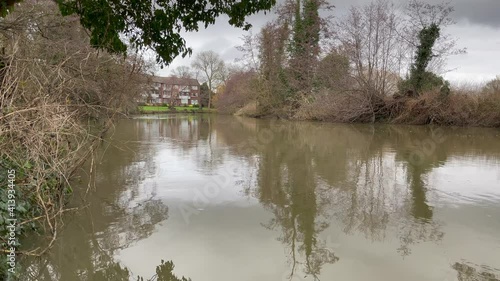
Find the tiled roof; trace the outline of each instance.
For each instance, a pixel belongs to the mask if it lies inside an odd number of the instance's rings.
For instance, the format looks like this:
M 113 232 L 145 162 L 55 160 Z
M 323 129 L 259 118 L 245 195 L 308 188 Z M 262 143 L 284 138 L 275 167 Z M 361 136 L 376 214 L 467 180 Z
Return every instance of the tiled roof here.
M 169 85 L 181 85 L 198 86 L 200 85 L 197 79 L 191 78 L 168 77 L 155 76 L 151 76 L 152 82 L 154 82 L 163 83 Z

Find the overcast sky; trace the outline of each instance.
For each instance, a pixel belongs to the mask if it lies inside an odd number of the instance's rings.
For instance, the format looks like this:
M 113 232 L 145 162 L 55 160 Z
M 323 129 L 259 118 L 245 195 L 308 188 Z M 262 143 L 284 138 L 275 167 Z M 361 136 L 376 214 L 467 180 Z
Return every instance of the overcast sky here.
M 467 54 L 449 57 L 446 69 L 450 70 L 443 75 L 453 83 L 475 82 L 489 80 L 500 74 L 500 0 L 450 0 L 455 9 L 453 16 L 458 23 L 445 31 L 458 39 L 458 47 L 467 47 Z M 226 62 L 234 62 L 234 59 L 242 55 L 234 48 L 242 43 L 240 38 L 245 32 L 240 29 L 231 27 L 227 22 L 227 18 L 222 17 L 217 20 L 216 24 L 198 32 L 183 34 L 189 46 L 193 48 L 193 55 L 189 58 L 176 58 L 170 66 L 159 71 L 158 75 L 169 75 L 171 69 L 181 65 L 190 65 L 192 59 L 199 51 L 212 50 L 220 54 Z M 343 15 L 350 5 L 368 4 L 371 0 L 332 0 L 331 4 L 337 6 L 334 12 L 335 16 Z M 260 13 L 247 18 L 253 26 L 253 33 L 257 34 L 263 25 L 274 18 L 273 13 Z M 393 1 L 397 5 L 401 5 L 403 1 Z M 441 2 L 436 0 L 426 0 L 431 3 Z

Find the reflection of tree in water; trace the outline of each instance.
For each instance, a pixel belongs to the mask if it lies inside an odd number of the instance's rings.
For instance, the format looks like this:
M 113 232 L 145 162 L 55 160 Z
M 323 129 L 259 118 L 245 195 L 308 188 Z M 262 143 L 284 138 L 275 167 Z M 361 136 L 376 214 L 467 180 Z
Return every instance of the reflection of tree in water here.
M 403 256 L 411 254 L 411 245 L 426 241 L 440 241 L 444 235 L 440 230 L 440 224 L 433 220 L 432 208 L 427 201 L 427 190 L 424 176 L 435 167 L 439 166 L 442 160 L 438 160 L 426 158 L 418 163 L 413 163 L 408 155 L 412 155 L 411 141 L 419 136 L 408 134 L 408 131 L 394 131 L 393 127 L 379 126 L 377 130 L 371 130 L 364 128 L 357 130 L 352 128 L 350 133 L 358 135 L 360 143 L 365 142 L 366 150 L 355 151 L 345 164 L 348 168 L 346 179 L 338 184 L 343 191 L 335 193 L 333 212 L 344 224 L 344 232 L 348 234 L 362 233 L 368 239 L 375 241 L 381 241 L 385 239 L 387 230 L 391 233 L 397 232 L 401 245 L 397 250 Z
M 443 239 L 444 234 L 440 229 L 440 224 L 433 219 L 433 212 L 432 207 L 428 204 L 427 195 L 428 189 L 424 177 L 434 169 L 443 165 L 447 159 L 447 152 L 443 149 L 439 148 L 444 140 L 430 137 L 435 135 L 432 128 L 427 128 L 426 136 L 428 136 L 426 142 L 430 142 L 434 149 L 428 150 L 423 149 L 421 145 L 422 141 L 412 135 L 398 130 L 396 126 L 394 139 L 396 140 L 396 161 L 401 162 L 405 168 L 406 180 L 411 195 L 408 200 L 410 207 L 407 213 L 411 215 L 411 219 L 406 219 L 404 224 L 401 224 L 400 231 L 400 239 L 401 245 L 398 252 L 404 256 L 411 253 L 410 245 L 423 241 L 439 241 Z
M 152 234 L 156 224 L 160 223 L 168 218 L 168 209 L 166 205 L 159 200 L 150 200 L 139 203 L 136 207 L 129 209 L 124 213 L 120 215 L 116 221 L 111 224 L 108 228 L 102 231 L 102 235 L 100 235 L 104 244 L 113 251 L 128 248 L 130 244 L 148 237 Z
M 102 158 L 95 177 L 95 191 L 84 204 L 89 206 L 74 214 L 68 214 L 65 220 L 67 225 L 60 235 L 50 252 L 40 258 L 25 258 L 22 263 L 25 267 L 21 280 L 83 280 L 88 281 L 127 280 L 131 277 L 129 271 L 113 260 L 118 250 L 126 248 L 131 244 L 150 236 L 158 223 L 168 219 L 168 208 L 162 201 L 154 199 L 155 187 L 149 188 L 143 183 L 149 175 L 154 173 L 156 168 L 153 162 L 147 159 L 153 159 L 155 153 L 154 146 L 139 145 L 140 135 L 144 134 L 148 137 L 152 137 L 146 122 L 141 123 L 134 120 L 128 120 L 117 127 L 113 143 L 105 148 L 106 152 Z M 84 181 L 81 185 L 85 190 L 88 178 L 84 177 Z M 75 194 L 75 199 L 80 195 Z
M 98 184 L 87 215 L 77 216 L 73 222 L 79 226 L 64 234 L 49 257 L 34 261 L 28 272 L 39 275 L 21 280 L 128 280 L 130 272 L 114 261 L 115 252 L 150 235 L 157 223 L 167 218 L 167 208 L 161 202 L 153 200 L 155 191 L 145 188 L 144 180 L 157 171 L 153 159 L 157 151 L 146 145 L 137 146 L 139 142 L 170 139 L 183 148 L 181 152 L 195 155 L 199 167 L 206 171 L 215 170 L 227 152 L 258 161 L 258 186 L 247 192 L 258 198 L 262 205 L 273 213 L 274 218 L 264 225 L 268 228 L 280 231 L 280 240 L 288 250 L 293 274 L 302 267 L 305 273 L 317 277 L 325 264 L 337 262 L 338 258 L 328 248 L 318 235 L 329 226 L 328 220 L 334 215 L 342 223 L 344 232 L 350 234 L 363 233 L 368 239 L 383 240 L 388 229 L 395 227 L 401 243 L 400 253 L 408 256 L 412 245 L 424 241 L 439 241 L 443 235 L 435 221 L 432 206 L 428 203 L 427 175 L 451 156 L 479 153 L 498 158 L 497 143 L 486 137 L 472 145 L 462 138 L 452 138 L 436 145 L 435 152 L 426 155 L 417 165 L 412 162 L 411 153 L 414 149 L 413 141 L 430 136 L 427 127 L 398 131 L 395 127 L 345 126 L 285 122 L 277 126 L 261 120 L 231 118 L 231 122 L 222 124 L 211 119 L 188 120 L 175 120 L 126 121 L 117 131 L 116 138 L 129 140 L 127 149 L 110 148 L 99 170 Z M 259 132 L 266 129 L 275 133 L 268 142 L 248 148 L 248 138 L 258 139 Z M 200 150 L 216 148 L 225 142 L 224 150 Z M 92 223 L 88 222 L 88 215 L 93 218 Z M 130 140 L 131 135 L 138 138 Z
M 152 277 L 146 278 L 142 276 L 134 276 L 127 267 L 122 266 L 119 262 L 114 262 L 112 256 L 101 256 L 101 258 L 105 258 L 108 262 L 104 268 L 94 272 L 85 272 L 76 277 L 79 279 L 70 279 L 76 281 L 84 280 L 87 281 L 191 281 L 191 279 L 183 276 L 179 278 L 173 272 L 175 267 L 172 261 L 167 261 L 161 260 L 161 263 L 156 268 L 155 273 Z M 36 280 L 50 280 L 48 279 L 33 279 Z M 59 280 L 66 280 L 64 279 L 56 279 Z
M 126 280 L 129 272 L 113 259 L 118 250 L 123 249 L 133 243 L 150 236 L 158 222 L 167 219 L 168 209 L 160 200 L 147 201 L 127 212 L 121 213 L 116 211 L 117 219 L 109 223 L 107 228 L 102 228 L 103 220 L 95 224 L 89 220 L 89 211 L 85 211 L 87 215 L 80 214 L 67 219 L 73 220 L 70 224 L 76 224 L 79 228 L 70 227 L 66 230 L 56 243 L 50 253 L 40 258 L 31 258 L 23 261 L 27 268 L 23 273 L 21 280 L 83 280 L 87 281 Z M 104 219 L 102 217 L 93 219 Z
M 323 221 L 332 214 L 342 222 L 344 232 L 350 234 L 363 233 L 368 240 L 383 241 L 387 232 L 396 233 L 401 243 L 397 250 L 402 256 L 410 254 L 412 245 L 427 241 L 440 241 L 444 236 L 439 222 L 435 221 L 433 211 L 428 199 L 427 175 L 434 169 L 446 162 L 450 155 L 468 155 L 475 153 L 499 157 L 495 138 L 485 138 L 479 143 L 472 144 L 465 138 L 451 138 L 439 140 L 431 138 L 433 149 L 425 151 L 416 163 L 412 154 L 419 149 L 417 141 L 428 140 L 434 133 L 432 127 L 359 126 L 293 122 L 285 122 L 234 118 L 232 123 L 222 124 L 215 123 L 218 138 L 229 146 L 232 153 L 250 159 L 258 159 L 258 187 L 247 190 L 247 194 L 255 196 L 275 216 L 266 226 L 271 229 L 281 229 L 281 241 L 290 248 L 290 255 L 293 265 L 298 264 L 298 253 L 306 259 L 301 263 L 309 273 L 317 274 L 324 263 L 335 259 L 319 258 L 319 262 L 314 261 L 314 254 L 324 257 L 329 255 L 320 254 L 324 248 L 317 235 L 329 225 Z M 263 129 L 273 133 L 269 143 L 265 140 L 255 145 L 248 139 L 257 140 Z
M 315 279 L 319 274 L 322 266 L 326 263 L 334 263 L 339 259 L 327 248 L 325 242 L 318 239 L 318 233 L 327 228 L 328 224 L 320 218 L 324 204 L 318 198 L 319 189 L 314 177 L 312 164 L 311 151 L 307 148 L 295 150 L 291 147 L 283 145 L 283 134 L 277 134 L 270 145 L 268 145 L 261 158 L 259 170 L 257 196 L 264 207 L 271 210 L 275 217 L 264 226 L 269 229 L 281 229 L 281 236 L 279 240 L 290 247 L 289 257 L 292 266 L 290 278 L 294 275 L 297 265 L 303 266 L 305 274 L 312 275 Z M 304 261 L 300 261 L 299 255 L 304 255 Z M 290 151 L 296 152 L 291 155 Z
M 457 279 L 460 281 L 500 281 L 500 275 L 497 275 L 500 271 L 499 269 L 495 269 L 484 265 L 480 266 L 475 265 L 464 261 L 460 262 L 457 262 L 451 266 L 457 271 Z

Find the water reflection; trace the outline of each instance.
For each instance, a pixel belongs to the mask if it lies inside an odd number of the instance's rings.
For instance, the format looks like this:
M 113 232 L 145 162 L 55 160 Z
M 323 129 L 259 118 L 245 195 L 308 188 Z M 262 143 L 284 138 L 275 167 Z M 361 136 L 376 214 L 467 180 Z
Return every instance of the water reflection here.
M 440 242 L 445 234 L 441 229 L 441 222 L 434 219 L 433 207 L 428 200 L 428 192 L 431 188 L 427 182 L 427 176 L 432 170 L 445 164 L 449 153 L 453 155 L 470 154 L 467 150 L 470 141 L 447 137 L 443 134 L 453 134 L 453 129 L 422 127 L 361 126 L 327 125 L 308 123 L 261 123 L 246 119 L 238 119 L 242 126 L 219 125 L 217 131 L 230 147 L 242 142 L 244 148 L 249 141 L 235 138 L 239 135 L 272 135 L 258 145 L 253 145 L 254 153 L 258 155 L 258 182 L 254 190 L 246 192 L 257 197 L 262 204 L 274 214 L 274 218 L 263 226 L 269 229 L 280 231 L 279 241 L 286 245 L 291 265 L 291 279 L 297 264 L 303 265 L 304 273 L 312 275 L 316 279 L 323 265 L 337 262 L 340 258 L 318 238 L 319 233 L 329 227 L 332 215 L 342 222 L 344 234 L 354 234 L 361 233 L 373 241 L 384 241 L 387 230 L 396 233 L 401 245 L 395 250 L 402 256 L 410 256 L 412 245 L 424 242 Z M 497 135 L 485 139 L 476 149 L 488 150 L 478 152 L 498 159 L 500 147 L 493 145 L 499 139 Z M 243 134 L 233 134 L 237 127 L 250 131 Z M 304 257 L 301 262 L 298 253 Z M 235 149 L 233 153 L 242 153 Z
M 349 274 L 338 272 L 348 264 L 357 262 L 358 270 L 367 276 L 373 272 L 362 266 L 374 262 L 364 256 L 375 256 L 381 272 L 392 272 L 398 265 L 404 268 L 406 259 L 415 265 L 415 281 L 421 264 L 440 271 L 455 270 L 458 280 L 498 280 L 499 266 L 493 263 L 500 258 L 493 250 L 482 255 L 484 250 L 500 248 L 497 236 L 500 226 L 494 219 L 499 214 L 500 192 L 497 188 L 500 178 L 491 180 L 489 171 L 483 182 L 479 176 L 458 174 L 456 169 L 496 170 L 500 165 L 500 135 L 495 130 L 399 126 L 341 125 L 200 115 L 123 120 L 114 130 L 95 178 L 90 180 L 94 193 L 86 193 L 87 182 L 83 181 L 82 197 L 90 204 L 80 216 L 71 216 L 50 256 L 39 260 L 28 260 L 30 277 L 22 280 L 123 280 L 134 279 L 131 268 L 141 267 L 130 262 L 121 263 L 126 249 L 149 265 L 159 262 L 157 256 L 175 262 L 186 275 L 209 280 L 232 280 L 219 273 L 244 268 L 261 275 L 232 277 L 236 279 L 276 280 L 276 274 L 291 280 L 295 277 L 321 279 L 324 275 L 352 281 Z M 256 248 L 259 256 L 268 256 L 278 265 L 281 258 L 287 261 L 284 275 L 272 273 L 273 264 L 268 268 L 251 266 L 250 248 Z M 229 185 L 204 194 L 204 185 L 223 170 L 227 172 Z M 162 263 L 156 280 L 187 280 L 172 276 L 173 262 Z M 197 212 L 189 222 L 176 212 L 176 204 L 186 205 Z M 268 236 L 284 251 L 277 254 L 263 247 Z M 432 260 L 449 254 L 433 251 L 439 247 L 443 252 L 450 251 L 450 261 Z M 193 194 L 206 200 L 202 207 L 193 203 Z M 460 260 L 462 255 L 471 257 L 479 266 Z M 207 261 L 196 264 L 198 253 Z M 379 279 L 391 280 L 379 271 Z M 471 201 L 469 209 L 460 204 Z M 238 246 L 247 250 L 238 255 Z M 460 215 L 462 210 L 473 219 Z M 260 237 L 253 240 L 246 237 L 253 235 Z M 474 182 L 463 183 L 464 177 Z M 212 260 L 221 261 L 204 266 Z M 464 236 L 470 244 L 464 245 Z M 156 258 L 148 256 L 157 252 Z M 444 280 L 434 276 L 433 280 Z M 222 264 L 220 268 L 210 268 Z
M 499 269 L 495 269 L 488 266 L 481 266 L 475 265 L 465 261 L 460 262 L 456 262 L 451 267 L 457 271 L 457 279 L 460 281 L 500 281 L 499 277 L 492 272 L 496 271 L 496 272 L 500 271 Z
M 327 248 L 324 241 L 318 240 L 318 233 L 327 228 L 329 224 L 325 217 L 328 201 L 322 199 L 328 197 L 322 196 L 329 190 L 319 188 L 314 173 L 314 167 L 312 151 L 311 147 L 306 146 L 299 149 L 294 148 L 292 144 L 288 147 L 286 139 L 294 137 L 275 130 L 274 135 L 262 150 L 258 152 L 260 159 L 258 167 L 258 183 L 255 193 L 262 205 L 274 214 L 274 218 L 263 226 L 269 229 L 281 231 L 279 240 L 289 248 L 288 253 L 291 265 L 290 278 L 295 274 L 296 265 L 301 265 L 305 274 L 310 274 L 316 278 L 319 274 L 322 267 L 325 263 L 334 263 L 339 259 L 334 252 Z M 258 127 L 257 134 L 259 130 L 270 130 L 269 127 Z M 299 257 L 299 253 L 304 256 L 303 260 Z
M 397 220 L 400 234 L 401 246 L 398 250 L 402 255 L 408 255 L 411 251 L 409 245 L 423 241 L 439 241 L 443 236 L 438 223 L 433 220 L 433 212 L 426 199 L 427 188 L 422 177 L 438 163 L 442 163 L 442 159 L 432 160 L 430 155 L 418 163 L 413 163 L 404 157 L 411 148 L 405 140 L 411 136 L 399 136 L 395 138 L 399 145 L 390 144 L 384 134 L 402 134 L 398 131 L 394 132 L 389 127 L 378 130 L 368 127 L 359 130 L 348 126 L 337 128 L 338 132 L 326 132 L 318 124 L 304 123 L 288 123 L 284 126 L 266 124 L 262 126 L 255 126 L 255 135 L 259 135 L 261 130 L 269 130 L 272 125 L 272 136 L 267 144 L 254 152 L 259 155 L 259 181 L 254 193 L 263 205 L 274 213 L 275 218 L 265 226 L 271 229 L 280 228 L 282 233 L 279 239 L 290 247 L 290 254 L 293 266 L 297 262 L 296 249 L 304 253 L 306 273 L 316 275 L 324 263 L 333 263 L 339 259 L 334 253 L 322 246 L 317 237 L 320 232 L 329 226 L 330 216 L 336 216 L 344 224 L 343 231 L 348 234 L 360 232 L 371 240 L 383 240 L 389 223 Z M 386 166 L 389 158 L 395 158 L 402 165 Z M 340 142 L 332 143 L 335 133 L 343 136 Z M 223 137 L 226 126 L 219 126 L 219 131 Z M 321 258 L 310 256 L 316 252 Z M 396 150 L 388 152 L 388 147 Z M 241 119 L 244 123 L 249 120 Z
M 22 263 L 25 267 L 19 280 L 62 280 L 89 281 L 128 280 L 135 279 L 128 269 L 115 260 L 115 256 L 118 251 L 128 247 L 134 243 L 150 236 L 156 225 L 168 218 L 168 208 L 162 201 L 155 198 L 155 188 L 148 189 L 144 184 L 144 180 L 154 174 L 157 168 L 153 162 L 146 160 L 154 155 L 155 151 L 154 146 L 144 146 L 139 143 L 140 138 L 148 136 L 147 125 L 140 130 L 135 132 L 116 130 L 111 137 L 111 142 L 106 142 L 96 159 L 98 172 L 93 176 L 87 177 L 88 166 L 81 170 L 82 181 L 79 185 L 85 188 L 75 190 L 74 200 L 72 204 L 85 206 L 75 214 L 68 214 L 65 218 L 65 225 L 59 234 L 59 238 L 48 255 L 41 258 L 35 258 L 25 257 Z M 89 194 L 88 189 L 94 189 Z
M 191 279 L 183 276 L 179 278 L 173 271 L 175 267 L 172 261 L 167 261 L 161 260 L 161 263 L 156 267 L 155 274 L 148 278 L 141 276 L 134 276 L 127 267 L 122 266 L 120 263 L 112 261 L 113 258 L 104 253 L 98 257 L 101 259 L 105 259 L 106 263 L 101 264 L 102 267 L 95 271 L 91 272 L 80 272 L 79 276 L 68 280 L 80 280 L 103 281 L 177 281 L 191 281 Z M 32 274 L 28 277 L 22 277 L 25 278 L 31 278 L 34 280 L 51 280 L 47 277 L 54 274 L 47 274 L 48 270 L 43 274 L 36 275 Z M 66 280 L 61 278 L 55 280 Z M 19 279 L 22 280 L 32 280 L 30 279 Z M 36 266 L 42 266 L 41 264 Z

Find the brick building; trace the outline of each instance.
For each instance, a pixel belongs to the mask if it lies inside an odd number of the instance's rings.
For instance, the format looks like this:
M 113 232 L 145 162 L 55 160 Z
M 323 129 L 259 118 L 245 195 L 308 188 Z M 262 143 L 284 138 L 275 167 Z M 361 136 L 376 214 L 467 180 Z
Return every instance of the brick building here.
M 175 106 L 190 105 L 196 105 L 200 104 L 200 85 L 197 79 L 189 78 L 168 77 L 152 76 L 151 79 L 151 86 L 148 91 L 141 96 L 140 102 L 151 104 L 167 104 Z

